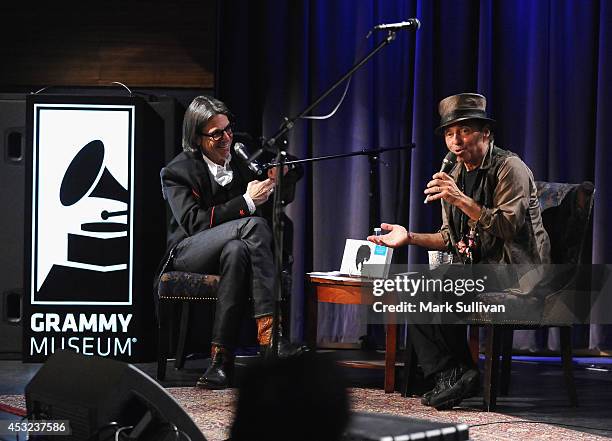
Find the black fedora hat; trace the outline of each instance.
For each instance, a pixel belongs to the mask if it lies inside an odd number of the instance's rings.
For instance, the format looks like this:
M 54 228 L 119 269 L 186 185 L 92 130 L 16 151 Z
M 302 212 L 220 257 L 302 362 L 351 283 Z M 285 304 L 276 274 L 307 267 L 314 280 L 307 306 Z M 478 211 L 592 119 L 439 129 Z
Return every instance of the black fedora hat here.
M 441 118 L 440 125 L 435 129 L 435 133 L 441 134 L 444 128 L 455 123 L 463 121 L 476 119 L 486 121 L 491 124 L 495 124 L 495 120 L 491 119 L 486 116 L 486 98 L 482 95 L 474 93 L 462 93 L 447 97 L 440 101 L 438 110 Z

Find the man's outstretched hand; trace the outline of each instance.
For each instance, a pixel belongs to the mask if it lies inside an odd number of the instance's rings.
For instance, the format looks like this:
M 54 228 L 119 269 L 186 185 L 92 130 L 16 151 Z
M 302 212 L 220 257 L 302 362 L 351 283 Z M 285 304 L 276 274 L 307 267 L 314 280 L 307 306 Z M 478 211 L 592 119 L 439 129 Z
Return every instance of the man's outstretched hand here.
M 401 246 L 410 244 L 410 235 L 406 229 L 402 226 L 397 224 L 392 224 L 382 223 L 380 229 L 390 231 L 386 234 L 378 236 L 368 236 L 367 240 L 379 245 L 383 245 L 391 248 L 395 248 Z

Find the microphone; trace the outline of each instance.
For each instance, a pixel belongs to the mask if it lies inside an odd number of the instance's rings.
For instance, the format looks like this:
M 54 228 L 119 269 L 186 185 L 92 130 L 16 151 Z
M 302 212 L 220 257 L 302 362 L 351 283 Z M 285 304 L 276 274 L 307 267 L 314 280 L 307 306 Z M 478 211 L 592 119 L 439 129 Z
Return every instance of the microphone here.
M 455 154 L 451 152 L 448 152 L 444 158 L 441 165 L 439 172 L 440 173 L 448 173 L 451 171 L 455 164 L 456 158 Z M 424 202 L 425 203 L 429 202 L 428 201 L 426 195 Z
M 258 163 L 253 160 L 249 160 L 249 155 L 246 150 L 244 144 L 240 142 L 236 142 L 234 145 L 234 150 L 239 158 L 244 162 L 245 162 L 249 169 L 257 175 L 262 175 L 263 171 L 261 167 Z
M 395 31 L 404 29 L 413 30 L 418 30 L 421 25 L 420 21 L 416 18 L 411 18 L 406 21 L 396 23 L 386 24 L 381 24 L 374 26 L 373 30 L 388 30 Z
M 456 157 L 454 153 L 450 152 L 449 151 L 443 160 L 439 172 L 449 173 L 452 169 L 454 166 L 456 161 Z

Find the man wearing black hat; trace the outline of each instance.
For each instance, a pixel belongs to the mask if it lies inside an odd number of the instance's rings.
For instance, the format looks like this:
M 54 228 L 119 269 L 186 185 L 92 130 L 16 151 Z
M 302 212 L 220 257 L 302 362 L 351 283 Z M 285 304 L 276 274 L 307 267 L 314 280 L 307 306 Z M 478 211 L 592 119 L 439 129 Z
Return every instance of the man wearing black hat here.
M 550 263 L 550 241 L 543 226 L 533 173 L 517 155 L 493 145 L 492 125 L 496 122 L 486 116 L 486 98 L 480 94 L 464 93 L 445 98 L 439 103 L 440 125 L 435 131 L 444 137 L 447 148 L 456 158 L 456 163 L 449 173 L 435 173 L 425 189 L 426 202 L 442 200 L 442 226 L 437 233 L 413 233 L 398 225 L 382 224 L 380 228 L 391 231 L 383 236 L 372 236 L 367 239 L 378 244 L 393 247 L 405 245 L 417 245 L 433 250 L 450 251 L 463 263 L 522 264 Z M 479 373 L 468 352 L 465 325 L 411 325 L 410 333 L 418 358 L 425 375 L 436 377 L 436 387 L 423 396 L 422 403 L 440 410 L 454 407 L 464 399 L 478 393 Z

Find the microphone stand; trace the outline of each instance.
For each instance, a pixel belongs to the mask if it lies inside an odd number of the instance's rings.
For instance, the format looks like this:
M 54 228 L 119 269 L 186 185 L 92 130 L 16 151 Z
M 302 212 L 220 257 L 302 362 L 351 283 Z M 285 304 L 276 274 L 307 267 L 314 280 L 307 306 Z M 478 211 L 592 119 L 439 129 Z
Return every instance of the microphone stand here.
M 253 154 L 248 158 L 247 162 L 253 161 L 265 151 L 270 151 L 276 153 L 275 163 L 268 165 L 267 169 L 276 167 L 276 182 L 273 200 L 273 231 L 275 246 L 275 269 L 276 273 L 275 294 L 276 298 L 273 317 L 272 336 L 272 351 L 265 351 L 272 357 L 278 357 L 278 349 L 280 333 L 280 306 L 282 299 L 282 290 L 283 282 L 282 278 L 283 242 L 283 227 L 282 220 L 283 210 L 282 191 L 283 171 L 285 165 L 351 156 L 362 155 L 371 155 L 382 151 L 402 149 L 407 147 L 398 147 L 390 149 L 381 149 L 377 151 L 359 152 L 293 161 L 286 161 L 286 154 L 277 143 L 280 138 L 293 128 L 296 121 L 306 115 L 321 102 L 334 90 L 359 69 L 380 50 L 391 43 L 396 37 L 395 30 L 389 30 L 388 34 L 379 44 L 360 60 L 345 74 L 327 89 L 323 94 L 296 116 L 291 118 L 285 117 L 278 131 L 270 138 Z
M 296 116 L 291 118 L 285 117 L 283 122 L 280 128 L 273 136 L 263 143 L 262 147 L 248 158 L 248 162 L 254 161 L 266 150 L 275 153 L 279 152 L 276 146 L 277 140 L 293 128 L 296 121 L 304 116 L 312 110 L 340 85 L 351 76 L 367 62 L 372 57 L 383 48 L 391 43 L 396 37 L 396 31 L 390 30 L 386 38 L 381 41 L 377 46 L 352 67 L 338 80 L 326 90 L 323 94 Z
M 411 144 L 394 147 L 383 148 L 368 150 L 365 149 L 361 151 L 352 152 L 343 154 L 331 155 L 288 161 L 283 160 L 283 164 L 286 166 L 304 163 L 308 163 L 340 158 L 356 156 L 377 156 L 381 153 L 389 151 L 406 150 L 412 149 L 416 146 L 412 142 Z M 273 163 L 263 164 L 262 168 L 264 171 L 281 165 L 276 162 Z M 284 154 L 285 156 L 285 152 L 280 152 Z
M 276 279 L 275 288 L 276 298 L 273 315 L 272 340 L 272 351 L 267 351 L 266 354 L 271 357 L 278 357 L 278 340 L 280 336 L 280 314 L 282 298 L 283 276 L 283 237 L 284 233 L 283 212 L 284 203 L 281 193 L 284 167 L 289 167 L 299 164 L 308 163 L 357 156 L 368 156 L 371 162 L 382 153 L 387 151 L 408 150 L 415 148 L 415 143 L 394 147 L 382 148 L 352 152 L 343 154 L 329 155 L 296 160 L 286 161 L 286 152 L 280 149 L 276 157 L 275 162 L 262 165 L 263 171 L 276 168 L 276 182 L 273 200 L 273 212 L 272 217 L 275 255 L 274 255 L 276 275 Z

